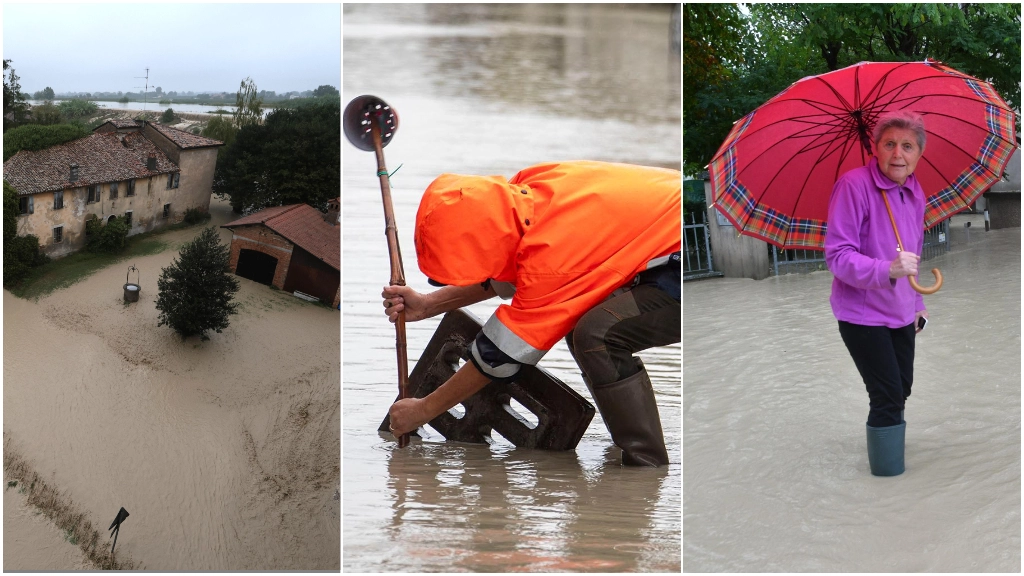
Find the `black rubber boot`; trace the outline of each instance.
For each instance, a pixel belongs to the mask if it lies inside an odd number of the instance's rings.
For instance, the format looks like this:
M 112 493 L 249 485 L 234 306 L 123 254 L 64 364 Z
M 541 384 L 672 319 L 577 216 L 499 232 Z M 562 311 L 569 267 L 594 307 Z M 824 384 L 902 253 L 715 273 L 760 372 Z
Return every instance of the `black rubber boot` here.
M 622 464 L 632 466 L 657 466 L 669 464 L 660 418 L 651 381 L 641 361 L 637 360 L 639 372 L 622 380 L 597 387 L 593 386 L 589 380 L 585 380 L 615 444 L 622 449 Z

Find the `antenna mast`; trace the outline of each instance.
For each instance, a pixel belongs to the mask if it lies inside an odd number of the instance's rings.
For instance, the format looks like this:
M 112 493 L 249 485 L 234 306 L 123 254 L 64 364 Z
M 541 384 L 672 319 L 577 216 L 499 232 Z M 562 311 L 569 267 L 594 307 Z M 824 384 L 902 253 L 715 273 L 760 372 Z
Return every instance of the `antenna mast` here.
M 144 94 L 143 92 L 144 98 L 144 105 L 143 112 L 145 112 L 147 108 L 148 100 L 148 79 L 149 69 L 147 66 L 146 71 L 146 75 L 143 77 L 134 77 L 139 79 L 143 78 L 145 79 Z

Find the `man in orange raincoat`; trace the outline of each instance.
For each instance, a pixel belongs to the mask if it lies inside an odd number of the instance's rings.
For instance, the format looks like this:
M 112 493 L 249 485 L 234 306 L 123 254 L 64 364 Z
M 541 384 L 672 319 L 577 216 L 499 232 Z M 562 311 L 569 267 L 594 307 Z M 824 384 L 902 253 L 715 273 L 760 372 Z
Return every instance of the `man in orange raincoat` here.
M 470 347 L 470 361 L 428 397 L 398 400 L 389 411 L 394 435 L 410 432 L 472 395 L 491 381 L 512 380 L 522 364 L 535 365 L 558 340 L 564 337 L 613 439 L 623 451 L 623 464 L 656 466 L 669 463 L 651 380 L 634 352 L 681 341 L 680 282 L 681 179 L 679 171 L 619 164 L 580 161 L 537 165 L 521 171 L 508 181 L 499 176 L 440 175 L 426 190 L 418 209 L 414 239 L 420 269 L 439 290 L 424 295 L 406 286 L 388 286 L 382 293 L 387 314 L 393 323 L 404 309 L 407 321 L 416 321 L 497 296 L 512 300 L 499 306 Z

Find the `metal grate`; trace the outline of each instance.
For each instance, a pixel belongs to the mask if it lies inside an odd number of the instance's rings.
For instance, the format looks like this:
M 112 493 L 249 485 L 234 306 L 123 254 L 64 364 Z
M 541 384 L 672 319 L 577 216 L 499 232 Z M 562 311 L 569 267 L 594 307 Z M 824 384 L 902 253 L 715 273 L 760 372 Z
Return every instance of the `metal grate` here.
M 711 253 L 711 247 L 705 213 L 700 211 L 701 220 L 697 222 L 696 213 L 689 214 L 689 224 L 684 216 L 683 252 L 683 281 L 721 275 L 714 271 Z
M 951 248 L 950 239 L 949 219 L 946 219 L 925 231 L 923 247 L 921 256 L 922 260 L 927 260 L 932 258 L 949 252 Z
M 823 270 L 827 270 L 824 251 L 819 251 L 799 249 L 792 249 L 782 250 L 773 245 L 769 245 L 772 259 L 771 273 L 776 276 L 793 273 L 805 273 Z

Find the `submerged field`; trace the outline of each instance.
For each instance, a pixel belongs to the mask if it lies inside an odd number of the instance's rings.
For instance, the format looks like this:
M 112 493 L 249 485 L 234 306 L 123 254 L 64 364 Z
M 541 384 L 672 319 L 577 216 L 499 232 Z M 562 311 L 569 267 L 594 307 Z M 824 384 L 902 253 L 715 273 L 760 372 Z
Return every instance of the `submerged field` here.
M 145 251 L 62 285 L 32 302 L 4 291 L 4 449 L 21 455 L 26 465 L 101 532 L 101 544 L 108 535 L 104 530 L 122 506 L 130 512 L 117 540 L 117 560 L 130 557 L 136 567 L 151 570 L 339 569 L 340 565 L 340 404 L 339 318 L 336 312 L 241 278 L 240 305 L 228 328 L 205 343 L 194 337 L 183 341 L 166 326 L 157 328 L 156 283 L 161 269 L 177 256 L 177 247 L 203 229 L 197 226 L 160 235 L 163 251 Z M 5 494 L 4 569 L 83 569 L 73 554 L 70 566 L 35 566 L 43 540 L 22 538 L 28 522 L 40 521 L 30 506 L 22 515 L 8 515 Z M 141 299 L 132 305 L 122 302 L 122 285 L 130 263 L 140 270 Z M 231 220 L 230 207 L 215 201 L 211 208 L 214 226 Z M 230 242 L 230 232 L 220 229 L 222 241 Z

